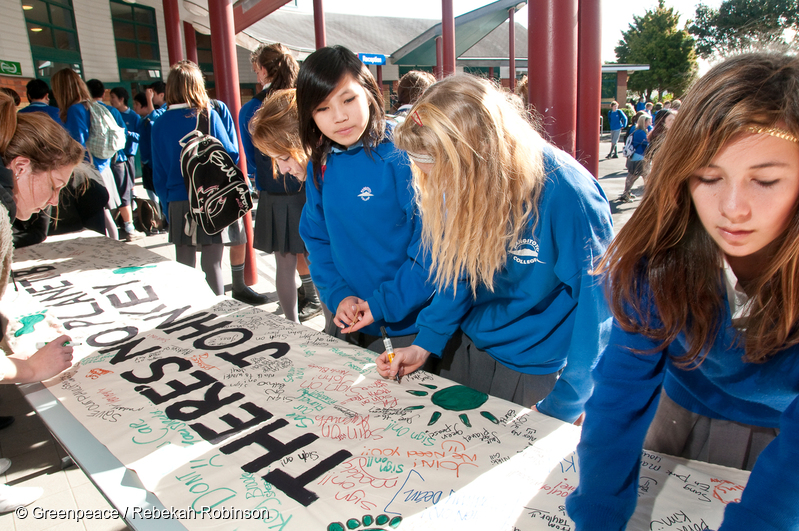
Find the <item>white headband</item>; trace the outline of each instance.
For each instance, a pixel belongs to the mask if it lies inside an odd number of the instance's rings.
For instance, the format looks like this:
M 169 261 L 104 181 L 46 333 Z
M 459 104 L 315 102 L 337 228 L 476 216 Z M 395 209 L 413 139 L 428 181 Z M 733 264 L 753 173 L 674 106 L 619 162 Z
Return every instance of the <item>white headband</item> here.
M 435 162 L 435 158 L 430 155 L 419 154 L 408 151 L 407 154 L 411 160 L 417 163 L 427 164 L 431 164 Z

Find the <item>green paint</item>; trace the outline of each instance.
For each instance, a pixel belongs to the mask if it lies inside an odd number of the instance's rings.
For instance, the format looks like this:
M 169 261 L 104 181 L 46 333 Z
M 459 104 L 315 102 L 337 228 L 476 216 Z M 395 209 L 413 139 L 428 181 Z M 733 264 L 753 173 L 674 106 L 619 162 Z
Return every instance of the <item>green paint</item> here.
M 459 418 L 466 426 L 471 428 L 472 427 L 469 419 L 467 415 L 465 414 L 461 414 L 460 413 Z
M 328 525 L 327 530 L 328 531 L 345 531 L 345 528 L 343 524 L 336 522 Z
M 409 390 L 407 392 L 415 396 L 426 396 L 429 394 L 425 391 L 421 391 Z
M 389 522 L 389 517 L 384 514 L 380 514 L 376 519 L 376 523 L 381 526 L 384 525 Z
M 14 335 L 17 337 L 34 332 L 35 325 L 44 320 L 45 316 L 44 315 L 46 310 L 41 312 L 21 317 L 18 321 L 24 326 L 16 331 Z
M 370 515 L 364 515 L 362 520 L 364 525 L 372 525 L 374 521 L 374 518 Z
M 444 409 L 452 411 L 466 411 L 476 409 L 485 403 L 488 399 L 488 395 L 468 387 L 460 385 L 457 385 L 440 390 L 433 394 L 431 399 L 434 404 Z
M 425 407 L 423 406 L 409 406 L 403 409 L 406 411 L 413 411 L 417 410 L 422 409 Z
M 492 414 L 489 412 L 485 411 L 481 411 L 480 414 L 485 418 L 489 420 L 495 424 L 499 424 L 499 420 Z
M 396 516 L 390 520 L 389 524 L 388 524 L 391 528 L 395 529 L 401 524 L 402 520 L 401 516 Z
M 429 423 L 428 421 L 428 426 L 430 426 L 434 424 L 438 421 L 441 416 L 441 412 L 435 411 L 437 412 L 434 412 L 430 419 Z
M 361 525 L 360 521 L 354 518 L 348 519 L 346 524 L 348 529 L 352 530 L 357 529 Z
M 431 389 L 437 389 L 437 386 L 429 384 L 419 384 L 422 386 Z
M 327 527 L 327 531 L 344 531 L 348 530 L 369 531 L 385 531 L 385 524 L 394 530 L 402 523 L 402 517 L 398 516 L 391 518 L 385 514 L 381 514 L 375 518 L 371 515 L 364 515 L 361 520 L 354 518 L 348 519 L 346 525 L 336 522 L 330 523 Z M 381 527 L 375 527 L 361 528 L 361 525 L 368 526 L 375 524 Z
M 145 269 L 157 267 L 154 265 L 150 265 L 148 266 L 136 266 L 124 267 L 116 269 L 111 272 L 114 274 L 122 274 L 133 273 Z

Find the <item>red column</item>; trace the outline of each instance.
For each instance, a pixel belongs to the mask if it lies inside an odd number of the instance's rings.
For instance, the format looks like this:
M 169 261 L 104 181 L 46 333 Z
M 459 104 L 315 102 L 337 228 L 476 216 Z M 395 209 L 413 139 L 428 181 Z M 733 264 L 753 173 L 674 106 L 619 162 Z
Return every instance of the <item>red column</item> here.
M 509 9 L 509 67 L 510 71 L 509 76 L 509 88 L 512 93 L 515 89 L 515 77 L 516 73 L 515 58 L 515 7 Z
M 443 49 L 442 40 L 443 40 L 441 36 L 437 36 L 435 39 L 436 53 L 436 64 L 434 69 L 434 73 L 435 77 L 439 80 L 444 77 L 443 72 Z
M 217 97 L 228 105 L 238 132 L 238 116 L 241 106 L 233 15 L 232 0 L 208 0 L 208 6 L 211 29 L 212 56 L 214 67 L 214 76 Z M 254 252 L 252 246 L 253 236 L 251 216 L 246 214 L 243 218 L 248 241 L 245 265 L 245 279 L 248 286 L 257 283 L 257 270 Z M 240 157 L 239 166 L 247 176 L 246 158 L 241 144 L 239 131 L 239 151 Z
M 601 102 L 601 18 L 600 0 L 579 0 L 578 76 L 576 152 L 579 160 L 594 177 L 598 179 L 599 167 L 599 143 L 600 139 L 599 122 Z
M 528 5 L 528 72 L 530 103 L 543 118 L 545 129 L 553 143 L 574 156 L 575 149 L 577 74 L 577 30 L 578 0 L 529 0 Z
M 163 4 L 165 24 L 165 30 L 167 41 L 167 45 L 169 64 L 172 65 L 184 59 L 181 38 L 181 24 L 179 11 L 178 0 L 163 0 Z
M 455 30 L 453 4 L 452 0 L 442 0 L 442 28 L 443 46 L 442 50 L 443 58 L 443 78 L 455 74 L 456 53 L 455 52 Z
M 382 65 L 376 65 L 376 75 L 377 73 L 376 81 L 379 89 L 382 94 L 383 91 L 383 80 L 382 69 Z
M 195 28 L 189 22 L 183 21 L 183 30 L 186 49 L 186 58 L 196 64 L 199 64 L 196 40 Z
M 315 39 L 316 49 L 318 49 L 326 46 L 326 37 L 323 4 L 323 0 L 313 0 L 314 20 Z
M 488 69 L 488 73 L 489 79 L 493 80 L 495 76 L 494 67 L 489 67 Z

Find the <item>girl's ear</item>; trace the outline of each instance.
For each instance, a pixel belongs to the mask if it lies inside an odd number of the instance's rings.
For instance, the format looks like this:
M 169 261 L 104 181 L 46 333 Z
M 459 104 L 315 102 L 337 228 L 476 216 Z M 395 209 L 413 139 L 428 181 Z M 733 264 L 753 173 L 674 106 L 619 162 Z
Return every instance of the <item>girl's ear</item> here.
M 16 157 L 10 162 L 9 169 L 13 172 L 15 180 L 19 180 L 23 176 L 31 171 L 31 162 L 29 158 L 19 156 L 21 157 Z

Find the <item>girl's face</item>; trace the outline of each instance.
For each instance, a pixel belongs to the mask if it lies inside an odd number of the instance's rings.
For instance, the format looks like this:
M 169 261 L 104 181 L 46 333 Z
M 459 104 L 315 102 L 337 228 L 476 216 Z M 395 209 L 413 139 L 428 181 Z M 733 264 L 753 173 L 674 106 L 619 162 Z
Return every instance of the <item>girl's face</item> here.
M 267 84 L 270 80 L 267 70 L 258 63 L 254 63 L 253 68 L 256 74 L 257 82 L 261 85 Z
M 358 142 L 366 129 L 369 119 L 369 101 L 364 87 L 354 78 L 350 74 L 346 74 L 323 102 L 319 104 L 313 112 L 313 118 L 317 126 L 324 136 L 337 143 L 347 148 Z
M 746 133 L 733 138 L 714 158 L 707 167 L 698 169 L 689 180 L 689 189 L 698 215 L 705 229 L 726 256 L 736 272 L 736 264 L 748 270 L 762 262 L 763 251 L 785 230 L 793 215 L 799 194 L 799 144 L 765 134 Z
M 21 157 L 15 157 L 9 166 L 15 176 L 13 193 L 15 204 L 17 208 L 17 219 L 27 220 L 33 215 L 49 205 L 57 206 L 60 190 L 67 184 L 75 166 L 67 166 L 47 172 L 32 173 L 29 159 Z
M 303 181 L 306 178 L 307 164 L 297 160 L 290 155 L 286 154 L 281 155 L 267 154 L 277 165 L 278 169 L 281 174 L 290 174 Z
M 665 117 L 664 120 L 664 125 L 665 129 L 669 129 L 671 126 L 676 117 L 675 114 L 671 113 Z

